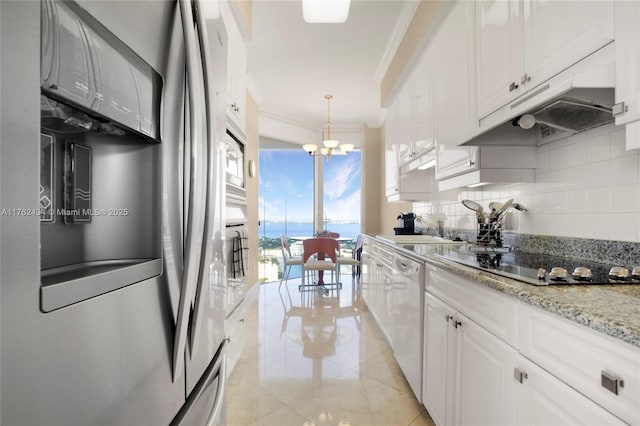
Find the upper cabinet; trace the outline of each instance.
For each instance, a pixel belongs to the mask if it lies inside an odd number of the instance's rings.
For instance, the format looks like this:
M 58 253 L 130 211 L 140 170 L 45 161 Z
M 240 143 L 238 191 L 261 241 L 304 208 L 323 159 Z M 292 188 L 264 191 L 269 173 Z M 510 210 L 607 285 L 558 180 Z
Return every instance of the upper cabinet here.
M 619 125 L 626 124 L 627 136 L 626 141 L 627 149 L 640 148 L 640 24 L 640 2 L 634 1 L 615 1 L 615 8 L 616 89 L 615 94 L 617 108 L 615 112 L 615 122 Z
M 398 164 L 402 166 L 425 153 L 434 149 L 433 98 L 430 50 L 427 49 L 416 64 L 411 73 L 404 87 L 400 90 L 396 102 L 398 125 L 396 130 L 398 157 Z
M 524 0 L 490 1 L 476 1 L 476 25 L 478 100 L 478 114 L 481 119 L 609 43 L 614 39 L 614 1 L 593 1 L 576 3 L 569 1 Z
M 222 2 L 223 6 L 222 11 L 228 38 L 227 71 L 227 97 L 226 104 L 227 116 L 232 127 L 234 133 L 241 133 L 238 136 L 243 140 L 245 135 L 246 105 L 246 85 L 247 63 L 247 49 L 245 43 L 238 25 L 229 6 L 226 2 Z
M 476 5 L 472 2 L 462 1 L 456 3 L 443 22 L 431 44 L 431 79 L 433 83 L 433 126 L 435 130 L 435 139 L 440 147 L 457 146 L 470 139 L 477 130 L 474 34 L 474 13 Z

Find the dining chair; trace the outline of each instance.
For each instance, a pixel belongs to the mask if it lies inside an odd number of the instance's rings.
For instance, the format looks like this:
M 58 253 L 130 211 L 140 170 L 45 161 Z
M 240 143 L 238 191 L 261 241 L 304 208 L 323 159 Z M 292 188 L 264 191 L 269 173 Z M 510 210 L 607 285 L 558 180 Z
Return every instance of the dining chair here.
M 363 240 L 362 233 L 357 238 L 355 247 L 352 252 L 352 258 L 345 257 L 340 254 L 337 258 L 338 268 L 338 277 L 340 277 L 340 266 L 345 265 L 352 266 L 352 278 L 355 278 L 356 276 L 360 277 L 361 269 L 361 254 L 362 250 Z
M 301 265 L 303 264 L 302 257 L 296 256 L 297 257 L 292 256 L 289 244 L 288 239 L 283 233 L 280 238 L 284 269 L 280 282 L 279 289 L 283 282 L 283 281 L 287 281 L 292 267 L 292 266 Z
M 306 288 L 320 289 L 328 293 L 326 286 L 332 285 L 341 286 L 339 282 L 334 281 L 333 274 L 337 272 L 337 255 L 339 248 L 339 244 L 337 240 L 332 238 L 324 238 L 310 238 L 303 241 L 302 283 L 299 287 L 299 290 Z M 305 284 L 305 276 L 308 271 L 318 271 L 318 283 Z M 324 272 L 332 272 L 332 280 L 328 283 L 324 283 Z

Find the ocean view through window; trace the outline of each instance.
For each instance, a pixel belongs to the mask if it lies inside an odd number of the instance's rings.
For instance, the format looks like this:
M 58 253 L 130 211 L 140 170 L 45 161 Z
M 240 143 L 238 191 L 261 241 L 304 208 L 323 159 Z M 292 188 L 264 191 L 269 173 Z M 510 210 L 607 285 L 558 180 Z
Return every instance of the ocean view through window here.
M 301 237 L 314 236 L 314 191 L 316 187 L 314 180 L 314 157 L 310 156 L 297 145 L 292 144 L 294 149 L 260 149 L 259 158 L 259 256 L 259 281 L 264 282 L 278 281 L 282 277 L 283 265 L 280 236 L 285 234 L 288 238 L 293 257 L 302 254 Z M 322 166 L 323 208 L 322 217 L 323 231 L 338 232 L 341 237 L 353 239 L 341 242 L 341 250 L 344 255 L 350 256 L 357 237 L 360 233 L 360 152 L 355 151 L 347 155 L 335 156 L 327 163 L 323 161 Z M 300 268 L 293 267 L 289 274 L 289 278 L 300 278 Z

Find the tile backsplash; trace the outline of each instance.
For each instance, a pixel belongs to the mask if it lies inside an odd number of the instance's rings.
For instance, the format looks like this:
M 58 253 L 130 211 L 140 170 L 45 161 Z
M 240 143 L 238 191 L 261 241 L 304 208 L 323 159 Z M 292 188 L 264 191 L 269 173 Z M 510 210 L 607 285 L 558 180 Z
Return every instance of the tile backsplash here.
M 415 212 L 421 215 L 441 214 L 446 217 L 445 228 L 455 231 L 459 230 L 476 231 L 475 213 L 461 205 L 461 200 L 470 199 L 480 203 L 487 211 L 490 201 L 503 202 L 510 198 L 526 207 L 527 212 L 520 212 L 513 209 L 506 219 L 505 230 L 523 234 L 640 242 L 640 150 L 625 151 L 625 128 L 609 124 L 538 147 L 537 152 L 538 157 L 534 183 L 510 184 L 494 184 L 474 189 L 462 188 L 430 202 L 416 202 L 413 206 Z

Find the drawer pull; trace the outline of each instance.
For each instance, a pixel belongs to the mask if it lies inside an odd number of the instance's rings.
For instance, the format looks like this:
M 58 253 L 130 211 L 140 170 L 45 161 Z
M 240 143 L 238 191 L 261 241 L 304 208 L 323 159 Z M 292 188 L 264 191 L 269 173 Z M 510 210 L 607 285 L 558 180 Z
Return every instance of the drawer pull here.
M 601 371 L 601 386 L 618 396 L 619 392 L 619 388 L 624 388 L 624 381 L 621 379 L 604 371 Z
M 453 316 L 451 315 L 446 314 L 445 317 L 446 322 L 450 322 L 448 321 L 453 320 Z
M 523 370 L 519 368 L 516 367 L 515 366 L 513 376 L 514 374 L 514 379 L 518 381 L 519 383 L 523 383 L 528 377 L 527 373 Z

